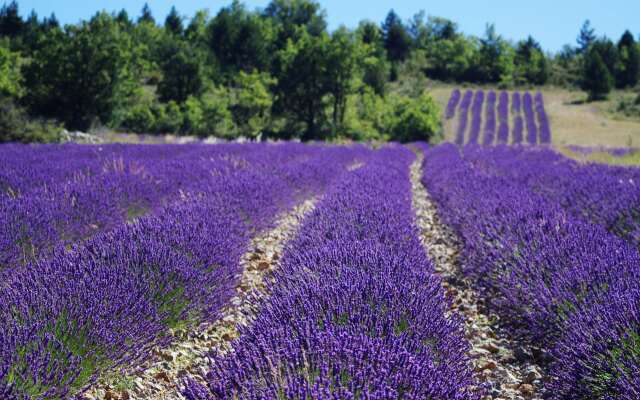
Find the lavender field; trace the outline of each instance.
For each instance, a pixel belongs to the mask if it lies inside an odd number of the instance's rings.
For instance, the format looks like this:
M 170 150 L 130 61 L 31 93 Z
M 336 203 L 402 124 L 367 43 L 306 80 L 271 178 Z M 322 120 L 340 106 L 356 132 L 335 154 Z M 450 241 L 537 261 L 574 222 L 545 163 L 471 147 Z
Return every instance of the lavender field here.
M 445 110 L 445 120 L 454 120 L 455 132 L 455 143 L 461 145 L 468 143 L 488 145 L 501 144 L 512 144 L 545 145 L 551 143 L 551 131 L 550 122 L 544 107 L 544 99 L 542 93 L 538 92 L 533 95 L 527 92 L 485 91 L 481 89 L 476 91 L 468 90 L 463 93 L 458 89 L 454 89 L 451 94 Z
M 2 145 L 0 151 L 0 399 L 484 399 L 639 399 L 640 390 L 640 169 L 578 163 L 543 145 L 552 139 L 541 94 L 454 91 L 444 117 L 460 119 L 457 144 L 386 144 L 381 147 L 288 143 L 192 145 Z

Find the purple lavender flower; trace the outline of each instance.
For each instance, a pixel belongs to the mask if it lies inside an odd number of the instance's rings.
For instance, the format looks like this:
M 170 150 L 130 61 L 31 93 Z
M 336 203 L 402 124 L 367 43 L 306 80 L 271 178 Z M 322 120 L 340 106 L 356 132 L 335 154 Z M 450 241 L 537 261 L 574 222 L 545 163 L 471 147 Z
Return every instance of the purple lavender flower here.
M 461 93 L 459 89 L 455 89 L 452 93 L 446 108 L 446 113 L 445 115 L 446 119 L 452 119 L 455 115 L 456 108 L 461 98 Z

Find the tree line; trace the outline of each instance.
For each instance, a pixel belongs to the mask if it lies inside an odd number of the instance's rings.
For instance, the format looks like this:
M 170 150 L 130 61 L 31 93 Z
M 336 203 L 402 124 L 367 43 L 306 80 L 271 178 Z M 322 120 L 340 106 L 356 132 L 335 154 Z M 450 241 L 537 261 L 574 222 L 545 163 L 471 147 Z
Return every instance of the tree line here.
M 265 9 L 251 10 L 236 0 L 212 16 L 204 10 L 187 19 L 174 7 L 164 21 L 157 21 L 147 4 L 134 19 L 124 10 L 115 13 L 99 12 L 88 20 L 62 27 L 54 15 L 42 19 L 34 12 L 23 18 L 15 1 L 0 8 L 0 140 L 51 141 L 59 129 L 86 130 L 97 127 L 133 132 L 186 134 L 202 136 L 296 138 L 315 140 L 347 138 L 357 140 L 429 140 L 440 133 L 440 112 L 434 100 L 424 90 L 424 79 L 497 85 L 504 87 L 552 84 L 586 89 L 594 99 L 604 97 L 613 86 L 634 87 L 638 81 L 639 48 L 632 34 L 627 31 L 616 45 L 607 38 L 598 38 L 588 23 L 581 29 L 577 47 L 568 46 L 557 54 L 546 54 L 532 36 L 515 44 L 505 39 L 489 24 L 483 37 L 464 35 L 453 21 L 420 13 L 405 21 L 392 10 L 382 23 L 363 21 L 353 30 L 342 27 L 332 32 L 327 29 L 326 14 L 314 0 L 272 0 Z M 394 90 L 407 80 L 417 80 L 410 90 Z

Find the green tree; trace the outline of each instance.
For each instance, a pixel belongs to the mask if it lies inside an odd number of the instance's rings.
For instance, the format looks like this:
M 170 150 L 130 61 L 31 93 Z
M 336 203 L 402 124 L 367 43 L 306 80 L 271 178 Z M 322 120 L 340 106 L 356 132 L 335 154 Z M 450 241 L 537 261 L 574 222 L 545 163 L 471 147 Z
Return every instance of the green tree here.
M 0 36 L 5 36 L 14 37 L 18 36 L 21 32 L 24 25 L 23 21 L 19 14 L 19 9 L 18 5 L 16 1 L 13 1 L 7 5 L 6 2 L 0 9 Z
M 20 68 L 22 61 L 19 53 L 13 52 L 6 47 L 0 45 L 0 97 L 20 98 L 23 93 L 22 82 L 22 76 Z
M 595 29 L 592 28 L 589 20 L 586 20 L 583 24 L 577 38 L 578 48 L 578 52 L 582 53 L 586 52 L 593 42 L 596 40 Z
M 263 12 L 263 16 L 274 24 L 275 32 L 275 45 L 280 50 L 285 48 L 289 39 L 296 41 L 303 30 L 312 36 L 319 36 L 327 31 L 326 13 L 322 9 L 318 2 L 311 0 L 271 0 L 269 4 Z M 298 28 L 305 28 L 302 30 Z
M 356 92 L 361 81 L 360 49 L 354 35 L 345 28 L 340 28 L 334 32 L 327 48 L 325 77 L 328 92 L 331 96 L 332 104 L 332 127 L 335 134 L 343 131 L 347 105 L 348 96 Z
M 207 32 L 209 20 L 209 14 L 208 10 L 200 10 L 196 12 L 196 13 L 189 23 L 189 24 L 185 32 L 185 36 L 187 40 L 191 43 L 195 45 L 202 46 L 206 45 L 207 39 Z
M 390 73 L 390 65 L 387 58 L 383 40 L 383 34 L 379 25 L 369 21 L 362 21 L 354 33 L 359 43 L 356 44 L 359 54 L 360 62 L 362 70 L 362 77 L 363 83 L 373 89 L 377 95 L 384 96 Z
M 382 26 L 384 41 L 384 46 L 388 54 L 389 60 L 393 62 L 404 61 L 409 54 L 411 47 L 411 38 L 408 33 L 406 28 L 394 10 L 391 10 L 388 14 Z
M 31 62 L 25 69 L 26 102 L 34 113 L 62 120 L 72 129 L 88 129 L 94 123 L 107 123 L 115 109 L 122 105 L 131 94 L 137 85 L 132 75 L 131 60 L 132 41 L 130 37 L 109 14 L 102 12 L 97 14 L 88 22 L 84 22 L 78 26 L 69 26 L 65 32 L 59 30 L 50 32 L 39 50 L 34 52 Z
M 544 85 L 547 81 L 549 77 L 549 68 L 547 60 L 538 42 L 537 43 L 530 35 L 526 40 L 518 42 L 515 52 L 514 64 L 516 79 L 525 83 L 529 83 L 537 85 Z
M 251 138 L 255 138 L 267 129 L 271 118 L 271 110 L 273 103 L 273 96 L 269 88 L 277 82 L 266 73 L 261 73 L 254 71 L 248 74 L 241 70 L 235 79 L 232 95 L 232 103 L 230 107 L 234 122 L 240 135 Z
M 590 100 L 597 100 L 605 98 L 611 90 L 613 86 L 613 78 L 610 72 L 597 49 L 591 47 L 585 55 L 582 82 L 582 89 L 587 91 Z
M 250 72 L 255 69 L 266 70 L 270 67 L 273 50 L 273 32 L 269 23 L 253 13 L 249 13 L 240 2 L 234 1 L 230 6 L 222 9 L 211 22 L 208 29 L 209 45 L 222 67 L 223 71 L 229 76 L 233 76 L 239 71 Z
M 461 35 L 457 35 L 449 39 L 442 39 L 430 41 L 425 50 L 426 64 L 426 72 L 429 77 L 445 81 L 461 81 L 467 78 L 470 67 L 474 62 L 476 55 L 474 45 L 471 41 Z
M 141 11 L 141 15 L 139 17 L 137 22 L 140 23 L 150 23 L 155 24 L 155 20 L 153 16 L 152 12 L 148 4 L 149 3 L 145 3 Z
M 619 88 L 633 87 L 637 84 L 640 76 L 640 52 L 637 44 L 632 34 L 627 29 L 624 33 L 619 41 L 617 46 L 619 61 L 616 70 L 616 83 Z
M 174 35 L 182 35 L 184 30 L 183 21 L 183 17 L 179 15 L 174 5 L 170 11 L 165 20 L 165 29 L 169 32 Z
M 326 33 L 319 36 L 312 36 L 304 28 L 300 28 L 298 41 L 289 40 L 286 48 L 279 52 L 278 59 L 278 73 L 276 77 L 278 82 L 275 88 L 276 100 L 275 109 L 290 118 L 290 130 L 298 131 L 297 125 L 301 123 L 304 127 L 303 140 L 321 139 L 320 133 L 324 120 L 324 100 L 329 91 L 326 82 L 326 65 L 327 55 L 330 39 Z
M 168 41 L 163 51 L 165 55 L 164 60 L 161 64 L 161 68 L 163 77 L 158 86 L 158 93 L 161 101 L 166 102 L 173 100 L 181 104 L 191 96 L 198 96 L 202 92 L 204 85 L 202 62 L 196 50 L 188 43 L 178 39 L 174 39 Z
M 394 108 L 395 120 L 392 127 L 392 139 L 402 142 L 423 141 L 433 141 L 441 131 L 440 110 L 438 105 L 432 97 L 425 92 L 421 96 L 415 99 L 402 98 L 396 101 Z
M 496 32 L 493 24 L 487 25 L 485 36 L 480 41 L 480 47 L 478 52 L 477 71 L 477 79 L 483 82 L 497 83 L 502 82 L 507 82 L 512 79 L 514 62 L 513 64 L 514 51 L 512 47 L 500 36 Z

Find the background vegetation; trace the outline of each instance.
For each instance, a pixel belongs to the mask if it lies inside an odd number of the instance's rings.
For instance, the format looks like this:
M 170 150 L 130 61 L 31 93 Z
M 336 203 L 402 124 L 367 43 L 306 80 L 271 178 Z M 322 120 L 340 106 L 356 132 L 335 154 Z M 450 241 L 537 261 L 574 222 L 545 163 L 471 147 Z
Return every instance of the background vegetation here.
M 453 21 L 420 13 L 405 21 L 391 10 L 383 23 L 362 21 L 356 29 L 341 28 L 329 33 L 323 9 L 313 0 L 274 0 L 263 10 L 250 10 L 236 0 L 213 16 L 202 10 L 188 19 L 173 8 L 166 21 L 156 21 L 147 5 L 135 19 L 123 11 L 111 14 L 101 11 L 87 21 L 61 27 L 54 15 L 40 19 L 34 12 L 23 18 L 16 3 L 5 4 L 0 11 L 0 141 L 54 141 L 62 128 L 84 131 L 101 127 L 128 132 L 251 138 L 299 138 L 305 140 L 437 140 L 441 132 L 440 109 L 419 83 L 410 90 L 390 90 L 397 81 L 419 82 L 426 78 L 448 82 L 495 85 L 503 88 L 549 84 L 586 90 L 591 101 L 603 98 L 614 88 L 632 88 L 637 86 L 640 68 L 640 47 L 628 30 L 617 43 L 605 38 L 598 38 L 587 20 L 580 32 L 576 46 L 567 46 L 557 54 L 546 54 L 532 36 L 515 44 L 506 40 L 489 24 L 483 37 L 465 36 Z M 627 116 L 640 112 L 640 97 L 619 105 Z

